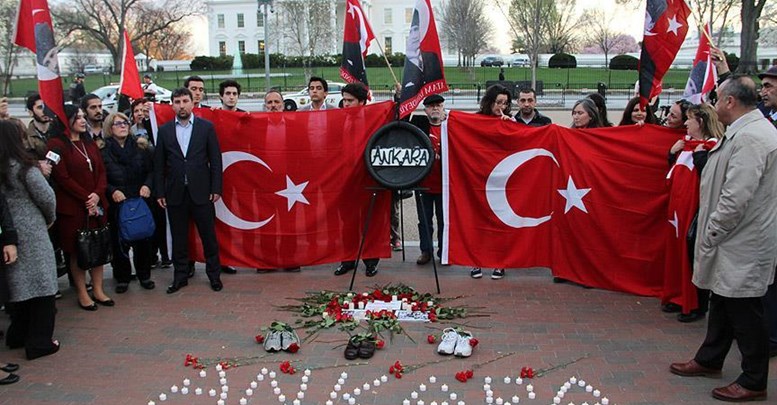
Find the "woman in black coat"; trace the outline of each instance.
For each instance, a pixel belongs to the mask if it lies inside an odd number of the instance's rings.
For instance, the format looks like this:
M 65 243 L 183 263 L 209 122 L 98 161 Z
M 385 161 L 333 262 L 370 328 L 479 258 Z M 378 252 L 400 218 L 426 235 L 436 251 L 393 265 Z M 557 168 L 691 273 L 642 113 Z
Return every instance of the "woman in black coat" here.
M 127 116 L 121 113 L 108 115 L 104 124 L 104 133 L 106 144 L 102 151 L 103 159 L 105 164 L 108 184 L 106 193 L 109 203 L 109 216 L 114 255 L 111 263 L 116 281 L 115 291 L 120 294 L 126 292 L 131 278 L 131 267 L 128 255 L 129 249 L 133 248 L 133 260 L 138 280 L 141 286 L 146 289 L 153 289 L 155 285 L 150 276 L 153 242 L 151 238 L 130 242 L 119 241 L 119 208 L 126 199 L 140 197 L 147 199 L 151 194 L 152 170 L 152 153 L 144 146 L 139 145 L 136 137 L 130 134 L 130 122 Z

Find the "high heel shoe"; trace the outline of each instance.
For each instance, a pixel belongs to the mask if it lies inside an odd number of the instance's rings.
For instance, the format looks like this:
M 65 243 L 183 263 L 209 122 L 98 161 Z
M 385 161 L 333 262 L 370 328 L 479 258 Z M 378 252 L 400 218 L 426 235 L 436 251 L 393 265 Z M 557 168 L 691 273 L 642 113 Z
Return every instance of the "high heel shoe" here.
M 96 311 L 98 308 L 96 303 L 94 302 L 90 305 L 84 305 L 79 302 L 78 303 L 79 307 L 84 310 L 89 311 Z
M 0 367 L 0 371 L 1 370 L 8 373 L 12 373 L 18 370 L 19 370 L 20 366 L 18 364 L 10 363 L 6 363 L 5 366 Z
M 115 301 L 109 298 L 109 299 L 103 301 L 97 300 L 99 299 L 93 298 L 94 302 L 97 304 L 108 307 L 112 307 L 115 306 Z
M 32 360 L 53 354 L 59 351 L 60 347 L 60 343 L 58 341 L 54 340 L 51 347 L 46 349 L 26 349 L 26 355 L 28 360 Z
M 10 374 L 6 377 L 2 379 L 0 379 L 0 385 L 6 385 L 18 382 L 21 378 L 19 376 L 15 374 L 9 373 Z

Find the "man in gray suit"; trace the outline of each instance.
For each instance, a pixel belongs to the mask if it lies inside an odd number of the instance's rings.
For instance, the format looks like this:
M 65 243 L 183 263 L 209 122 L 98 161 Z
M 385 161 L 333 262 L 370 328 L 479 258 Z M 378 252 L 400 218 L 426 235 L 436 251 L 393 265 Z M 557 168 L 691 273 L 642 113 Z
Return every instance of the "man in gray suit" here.
M 328 84 L 326 80 L 320 77 L 313 76 L 309 78 L 308 89 L 310 99 L 310 103 L 301 107 L 298 111 L 317 111 L 337 108 L 337 106 L 327 103 L 326 99 L 328 95 Z
M 670 368 L 672 373 L 683 376 L 719 376 L 726 357 L 735 339 L 742 355 L 742 372 L 734 383 L 712 390 L 712 396 L 716 399 L 733 402 L 766 400 L 769 365 L 769 341 L 762 299 L 774 279 L 777 260 L 777 148 L 777 131 L 756 108 L 757 98 L 755 82 L 749 77 L 733 77 L 723 82 L 718 91 L 719 100 L 715 107 L 720 121 L 728 127 L 724 137 L 709 153 L 709 158 L 701 179 L 699 216 L 693 282 L 699 288 L 711 290 L 709 317 L 706 337 L 693 360 L 685 363 L 673 363 Z
M 221 153 L 213 124 L 205 119 L 193 116 L 192 111 L 194 106 L 191 92 L 185 88 L 179 88 L 172 93 L 172 102 L 176 117 L 159 128 L 154 159 L 155 193 L 160 206 L 167 209 L 173 245 L 174 279 L 167 290 L 167 294 L 174 293 L 188 284 L 188 228 L 190 218 L 194 221 L 203 245 L 207 274 L 213 291 L 220 291 L 223 287 L 220 277 L 221 268 L 215 229 L 215 215 L 214 204 L 222 195 L 222 166 Z

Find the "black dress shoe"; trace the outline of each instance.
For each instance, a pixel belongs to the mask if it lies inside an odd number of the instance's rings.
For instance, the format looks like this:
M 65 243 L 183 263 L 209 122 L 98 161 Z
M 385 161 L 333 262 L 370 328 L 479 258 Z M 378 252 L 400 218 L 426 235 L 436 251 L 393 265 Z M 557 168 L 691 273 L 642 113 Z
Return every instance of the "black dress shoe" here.
M 195 272 L 195 268 L 193 264 L 190 264 L 188 268 L 187 278 L 191 278 L 194 276 Z
M 151 290 L 155 288 L 155 284 L 154 281 L 150 280 L 143 280 L 139 282 L 142 288 L 149 290 Z
M 366 268 L 366 275 L 367 277 L 371 277 L 375 276 L 378 272 L 377 265 L 368 265 Z
M 167 294 L 172 294 L 178 291 L 182 288 L 188 285 L 188 282 L 182 282 L 180 283 L 174 283 L 168 286 L 167 290 L 166 291 Z
M 236 274 L 237 272 L 237 271 L 234 267 L 228 266 L 222 266 L 221 269 L 222 272 L 228 274 Z
M 340 276 L 338 275 L 342 275 L 346 274 L 352 270 L 354 270 L 354 267 L 349 267 L 341 264 L 341 265 L 337 266 L 339 267 L 335 270 L 334 274 Z
M 94 297 L 94 302 L 97 304 L 108 307 L 112 307 L 115 306 L 115 301 L 111 299 L 110 298 L 104 301 L 101 301 L 95 298 Z
M 122 294 L 127 292 L 128 290 L 128 283 L 118 283 L 115 288 L 115 292 L 119 294 Z
M 700 311 L 696 310 L 692 310 L 690 313 L 686 314 L 680 313 L 677 317 L 678 321 L 684 323 L 688 323 L 693 322 L 704 319 L 706 314 Z
M 11 373 L 6 377 L 2 379 L 0 379 L 0 385 L 6 385 L 18 382 L 21 378 L 19 376 Z
M 16 371 L 19 370 L 19 365 L 17 364 L 11 363 L 7 363 L 5 366 L 1 367 L 0 366 L 0 370 L 4 371 L 8 373 L 11 373 Z
M 212 290 L 217 292 L 222 290 L 223 289 L 223 285 L 221 281 L 219 280 L 212 280 L 210 283 L 211 288 Z
M 675 313 L 679 312 L 683 309 L 680 305 L 672 303 L 666 303 L 668 304 L 663 304 L 661 307 L 662 312 L 669 313 Z

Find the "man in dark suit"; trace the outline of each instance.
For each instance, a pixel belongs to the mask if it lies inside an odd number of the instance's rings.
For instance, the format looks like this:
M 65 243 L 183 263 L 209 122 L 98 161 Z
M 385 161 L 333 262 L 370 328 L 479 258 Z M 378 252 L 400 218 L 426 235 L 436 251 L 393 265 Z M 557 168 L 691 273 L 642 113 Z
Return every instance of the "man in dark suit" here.
M 177 117 L 159 128 L 155 153 L 155 190 L 159 206 L 167 208 L 173 244 L 174 282 L 167 288 L 167 293 L 174 293 L 188 284 L 188 252 L 187 241 L 189 218 L 194 221 L 203 244 L 207 274 L 213 291 L 220 291 L 223 287 L 220 277 L 221 268 L 215 230 L 215 216 L 214 203 L 220 198 L 222 191 L 222 167 L 221 154 L 214 127 L 211 122 L 201 118 L 195 118 L 192 112 L 194 106 L 191 92 L 185 88 L 175 89 L 172 95 L 172 105 Z

